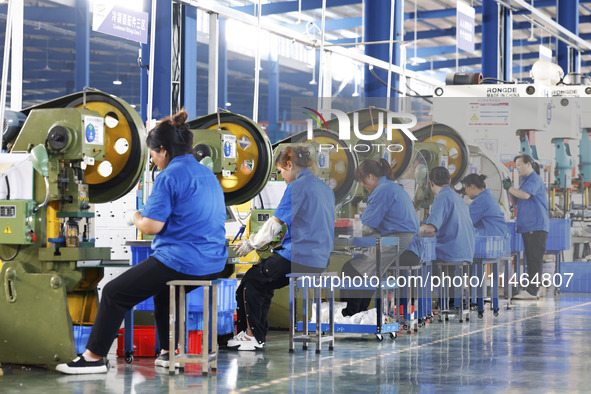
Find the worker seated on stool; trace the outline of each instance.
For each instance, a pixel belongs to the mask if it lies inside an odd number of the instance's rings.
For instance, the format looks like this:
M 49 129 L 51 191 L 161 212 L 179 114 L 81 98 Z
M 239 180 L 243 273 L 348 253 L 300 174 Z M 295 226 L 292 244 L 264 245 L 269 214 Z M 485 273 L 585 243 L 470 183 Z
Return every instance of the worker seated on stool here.
M 322 272 L 326 267 L 334 244 L 335 196 L 330 187 L 312 173 L 314 163 L 305 147 L 296 147 L 288 146 L 281 151 L 276 160 L 276 165 L 287 185 L 285 192 L 273 216 L 268 220 L 257 234 L 235 247 L 239 255 L 243 256 L 270 243 L 283 224 L 287 224 L 287 231 L 282 241 L 281 249 L 273 252 L 271 256 L 250 268 L 243 277 L 236 293 L 237 307 L 237 319 L 236 323 L 238 334 L 227 343 L 228 348 L 239 350 L 252 350 L 263 349 L 268 330 L 267 317 L 274 291 L 290 284 L 286 275 L 292 272 L 315 273 Z
M 469 206 L 470 216 L 472 220 L 476 235 L 491 236 L 505 236 L 507 233 L 507 224 L 505 221 L 505 217 L 497 200 L 486 186 L 485 180 L 487 176 L 476 174 L 470 174 L 463 178 L 465 193 L 473 202 Z
M 430 211 L 430 215 L 425 224 L 420 227 L 420 234 L 427 237 L 435 235 L 437 239 L 436 248 L 436 261 L 449 263 L 462 262 L 472 262 L 475 248 L 475 238 L 474 229 L 468 207 L 465 202 L 450 186 L 450 173 L 445 167 L 434 167 L 429 173 L 429 181 L 431 189 L 435 195 Z
M 361 277 L 365 274 L 370 277 L 377 275 L 382 276 L 401 254 L 401 264 L 417 265 L 419 260 L 416 251 L 404 254 L 419 230 L 419 222 L 410 196 L 399 184 L 395 183 L 391 165 L 384 159 L 377 160 L 367 160 L 361 163 L 355 171 L 355 178 L 370 194 L 367 202 L 367 206 L 361 217 L 364 235 L 373 234 L 377 235 L 399 237 L 398 246 L 383 246 L 381 252 L 381 273 L 376 273 L 376 247 L 370 247 L 367 253 L 355 257 L 343 265 L 343 275 L 351 277 Z M 341 300 L 346 301 L 348 305 L 342 311 L 343 316 L 350 316 L 368 309 L 374 290 L 341 290 Z
M 131 210 L 126 213 L 126 224 L 135 226 L 145 234 L 155 235 L 152 245 L 153 254 L 146 260 L 132 267 L 106 285 L 103 290 L 100 304 L 84 354 L 67 364 L 59 364 L 55 370 L 67 374 L 107 373 L 107 367 L 103 359 L 108 353 L 126 314 L 137 304 L 153 296 L 155 309 L 155 321 L 162 350 L 155 362 L 156 366 L 169 367 L 169 348 L 169 327 L 170 293 L 167 282 L 175 280 L 214 280 L 225 266 L 228 254 L 225 244 L 225 228 L 226 212 L 223 191 L 216 177 L 209 169 L 198 162 L 192 154 L 193 135 L 186 125 L 187 113 L 182 109 L 181 112 L 163 120 L 151 130 L 146 139 L 146 145 L 155 164 L 162 170 L 155 180 L 152 191 L 142 212 Z

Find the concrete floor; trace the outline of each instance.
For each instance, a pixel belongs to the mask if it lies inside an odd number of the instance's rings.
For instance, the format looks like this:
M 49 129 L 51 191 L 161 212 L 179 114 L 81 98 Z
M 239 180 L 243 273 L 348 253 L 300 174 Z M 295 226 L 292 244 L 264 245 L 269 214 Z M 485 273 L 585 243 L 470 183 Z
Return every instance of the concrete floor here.
M 199 365 L 189 365 L 184 372 L 171 377 L 166 369 L 153 367 L 154 358 L 136 358 L 132 365 L 110 354 L 111 370 L 104 375 L 68 376 L 38 368 L 4 365 L 0 367 L 0 393 L 156 393 L 169 392 L 182 393 L 251 391 L 275 393 L 280 392 L 404 392 L 412 391 L 431 392 L 516 392 L 591 391 L 591 294 L 563 294 L 558 298 L 545 298 L 538 301 L 515 302 L 512 310 L 506 310 L 503 301 L 500 316 L 494 317 L 488 309 L 483 319 L 478 319 L 476 313 L 472 312 L 470 322 L 461 324 L 454 319 L 441 323 L 434 321 L 413 334 L 400 333 L 397 339 L 378 342 L 370 335 L 339 334 L 334 351 L 323 350 L 318 356 L 312 344 L 307 352 L 298 347 L 294 354 L 288 354 L 288 332 L 273 331 L 269 334 L 266 351 L 261 352 L 244 352 L 220 351 L 217 374 L 202 378 Z

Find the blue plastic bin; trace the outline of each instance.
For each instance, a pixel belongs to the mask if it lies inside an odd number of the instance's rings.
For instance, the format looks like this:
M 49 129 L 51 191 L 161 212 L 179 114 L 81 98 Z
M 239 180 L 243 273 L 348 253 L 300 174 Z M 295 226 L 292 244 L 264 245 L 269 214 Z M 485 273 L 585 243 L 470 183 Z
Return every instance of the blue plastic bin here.
M 505 236 L 485 236 L 477 235 L 475 238 L 475 251 L 474 258 L 484 258 L 488 259 L 501 257 L 504 253 L 505 245 Z
M 507 224 L 508 232 L 511 237 L 510 245 L 511 251 L 512 252 L 520 252 L 524 250 L 523 239 L 521 234 L 520 233 L 516 233 L 516 222 L 508 222 Z
M 570 249 L 570 219 L 550 219 L 549 233 L 546 244 L 546 251 L 561 251 Z
M 85 352 L 87 343 L 90 333 L 92 329 L 92 326 L 84 326 L 74 325 L 73 330 L 77 354 L 82 354 Z
M 132 265 L 136 265 L 147 259 L 153 252 L 150 246 L 130 246 L 131 251 L 132 255 Z M 138 311 L 146 311 L 150 312 L 154 311 L 154 302 L 152 296 L 146 300 L 136 305 L 135 309 Z
M 219 335 L 233 333 L 234 331 L 234 310 L 230 311 L 218 312 L 217 318 L 218 322 L 217 326 Z M 188 331 L 198 331 L 203 330 L 203 312 L 189 312 L 186 324 Z
M 422 262 L 427 262 L 434 261 L 436 257 L 436 237 L 430 237 L 428 238 L 422 238 L 421 261 Z
M 563 283 L 552 283 L 557 285 L 560 284 L 561 292 L 578 292 L 591 293 L 591 262 L 580 262 L 560 262 L 560 277 L 554 276 L 554 281 L 560 281 L 561 278 Z
M 218 279 L 219 282 L 217 287 L 218 293 L 218 297 L 217 301 L 218 307 L 218 311 L 221 312 L 234 311 L 236 308 L 236 297 L 237 279 Z M 187 310 L 190 312 L 203 312 L 203 288 L 199 288 L 194 290 L 187 295 Z

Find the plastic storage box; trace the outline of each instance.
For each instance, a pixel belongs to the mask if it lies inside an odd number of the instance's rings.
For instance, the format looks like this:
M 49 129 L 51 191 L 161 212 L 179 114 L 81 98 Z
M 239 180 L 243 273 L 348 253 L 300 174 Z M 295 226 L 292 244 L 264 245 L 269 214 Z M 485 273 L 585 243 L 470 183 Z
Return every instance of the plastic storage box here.
M 132 255 L 132 265 L 136 265 L 145 260 L 151 255 L 153 251 L 150 246 L 130 246 L 131 251 Z M 139 311 L 147 311 L 149 312 L 154 311 L 154 305 L 153 298 L 151 297 L 135 306 L 135 309 Z
M 155 326 L 134 326 L 133 339 L 133 345 L 134 357 L 155 357 L 156 352 L 155 348 L 156 344 L 155 331 Z M 124 346 L 124 329 L 119 329 L 118 336 L 117 357 L 125 357 Z
M 516 233 L 516 222 L 508 222 L 507 224 L 508 232 L 511 238 L 510 245 L 511 252 L 519 252 L 523 251 L 524 248 L 522 235 L 520 233 Z
M 553 285 L 560 285 L 561 292 L 578 292 L 591 293 L 591 262 L 575 261 L 577 262 L 560 262 L 560 278 L 557 274 L 553 277 L 554 281 Z M 562 283 L 556 283 L 556 281 L 562 281 Z
M 504 255 L 505 245 L 505 236 L 483 236 L 477 235 L 475 238 L 475 251 L 474 258 L 485 258 L 487 259 L 500 257 Z
M 570 249 L 570 219 L 550 219 L 549 233 L 546 244 L 546 251 L 561 251 Z
M 428 238 L 422 238 L 421 261 L 422 262 L 427 262 L 434 261 L 436 257 L 436 237 L 430 237 Z
M 81 354 L 85 352 L 87 343 L 90 333 L 92 329 L 92 326 L 84 326 L 74 325 L 73 330 L 77 354 Z

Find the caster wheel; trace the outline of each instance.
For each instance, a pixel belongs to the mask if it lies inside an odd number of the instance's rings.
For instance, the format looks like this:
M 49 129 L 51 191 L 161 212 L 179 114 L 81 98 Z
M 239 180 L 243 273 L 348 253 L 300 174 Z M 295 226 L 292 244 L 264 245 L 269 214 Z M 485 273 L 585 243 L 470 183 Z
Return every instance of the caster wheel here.
M 396 339 L 397 335 L 395 332 L 392 332 L 389 334 L 391 339 L 393 340 Z
M 465 321 L 461 319 L 460 318 L 459 323 L 463 323 Z
M 470 321 L 470 318 L 468 317 L 467 316 L 465 320 L 467 321 L 465 322 L 468 322 Z
M 449 321 L 449 317 L 446 316 L 445 319 L 445 321 Z
M 405 324 L 402 326 L 403 330 L 407 330 L 408 329 L 408 325 L 406 324 Z
M 134 359 L 133 354 L 126 354 L 125 356 L 125 360 L 128 364 L 132 363 Z
M 478 313 L 478 318 L 481 319 L 483 318 L 484 314 L 481 312 Z
M 308 346 L 306 345 L 304 345 L 303 348 L 303 350 L 308 350 Z
M 375 334 L 376 340 L 381 342 L 384 339 L 382 334 Z

